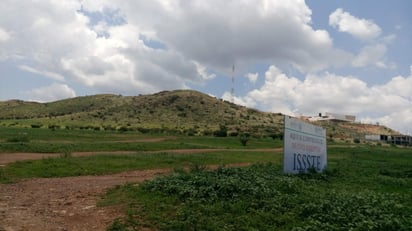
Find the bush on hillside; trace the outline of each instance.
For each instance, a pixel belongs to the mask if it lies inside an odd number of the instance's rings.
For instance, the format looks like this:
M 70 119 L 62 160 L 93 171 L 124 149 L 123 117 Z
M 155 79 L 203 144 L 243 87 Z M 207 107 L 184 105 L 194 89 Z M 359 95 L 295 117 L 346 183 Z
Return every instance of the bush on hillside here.
M 250 134 L 248 133 L 242 133 L 239 137 L 239 139 L 242 145 L 245 146 L 246 146 L 248 142 L 250 139 Z
M 224 125 L 220 125 L 220 129 L 213 132 L 213 135 L 216 137 L 227 137 L 227 127 Z

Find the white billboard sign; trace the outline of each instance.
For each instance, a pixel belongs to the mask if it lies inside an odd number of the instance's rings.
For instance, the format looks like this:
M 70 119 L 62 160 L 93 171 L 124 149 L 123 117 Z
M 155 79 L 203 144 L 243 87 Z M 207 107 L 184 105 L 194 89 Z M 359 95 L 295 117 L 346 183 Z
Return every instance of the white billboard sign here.
M 284 173 L 299 173 L 306 172 L 310 169 L 314 169 L 320 173 L 327 165 L 326 133 L 326 130 L 321 127 L 310 124 L 289 116 L 285 116 L 284 127 Z

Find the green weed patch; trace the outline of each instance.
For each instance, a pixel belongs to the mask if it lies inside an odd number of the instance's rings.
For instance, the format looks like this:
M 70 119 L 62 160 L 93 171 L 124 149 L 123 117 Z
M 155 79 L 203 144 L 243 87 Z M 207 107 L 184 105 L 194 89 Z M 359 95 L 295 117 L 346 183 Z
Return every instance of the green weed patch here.
M 126 186 L 129 196 L 127 201 L 131 203 L 133 208 L 138 210 L 134 214 L 147 214 L 145 218 L 147 223 L 142 222 L 142 217 L 139 217 L 139 226 L 152 226 L 161 230 L 320 230 L 409 230 L 412 226 L 412 220 L 410 202 L 410 197 L 400 194 L 384 193 L 367 190 L 353 193 L 350 189 L 327 189 L 330 183 L 340 179 L 335 176 L 326 174 L 322 177 L 314 176 L 293 176 L 281 174 L 280 166 L 272 165 L 255 165 L 247 168 L 221 168 L 215 171 L 202 171 L 187 173 L 181 172 L 169 176 L 146 182 L 138 187 L 130 185 Z M 126 219 L 123 223 L 124 228 L 132 228 Z

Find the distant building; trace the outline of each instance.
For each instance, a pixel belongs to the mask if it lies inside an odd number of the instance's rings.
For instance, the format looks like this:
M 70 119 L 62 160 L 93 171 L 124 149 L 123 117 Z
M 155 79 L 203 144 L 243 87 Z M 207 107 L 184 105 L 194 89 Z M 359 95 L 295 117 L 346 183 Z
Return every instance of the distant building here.
M 325 112 L 327 113 L 321 114 L 323 113 L 319 113 L 318 116 L 308 117 L 307 117 L 309 121 L 331 121 L 348 122 L 355 122 L 356 118 L 356 116 L 352 115 L 346 115 L 334 113 Z
M 369 135 L 365 135 L 365 140 L 376 141 L 382 141 L 386 142 L 390 144 L 401 145 L 408 146 L 412 146 L 412 136 L 406 135 L 383 135 L 371 134 Z
M 388 141 L 388 138 L 390 138 L 390 135 L 386 135 L 372 134 L 367 135 L 369 134 L 365 135 L 365 140 L 376 141 Z

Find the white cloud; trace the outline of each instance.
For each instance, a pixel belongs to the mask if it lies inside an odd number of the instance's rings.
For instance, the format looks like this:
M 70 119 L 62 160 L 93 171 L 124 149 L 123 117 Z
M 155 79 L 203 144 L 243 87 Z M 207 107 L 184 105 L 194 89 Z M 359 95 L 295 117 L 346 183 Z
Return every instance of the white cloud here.
M 61 81 L 65 81 L 64 76 L 63 76 L 59 74 L 48 71 L 44 71 L 38 70 L 34 68 L 24 65 L 18 65 L 19 69 L 32 73 L 38 74 L 54 80 Z
M 2 28 L 0 26 L 0 43 L 3 42 L 4 42 L 8 41 L 11 37 L 9 33 Z
M 58 100 L 63 99 L 75 97 L 76 95 L 75 91 L 65 84 L 59 84 L 55 83 L 48 86 L 37 88 L 27 92 L 28 95 L 31 100 L 39 102 L 49 102 Z
M 329 15 L 329 25 L 338 29 L 339 31 L 348 33 L 357 38 L 367 42 L 367 44 L 360 50 L 359 54 L 354 57 L 351 62 L 352 66 L 357 67 L 362 67 L 373 66 L 384 69 L 387 68 L 391 68 L 395 65 L 391 64 L 388 64 L 385 58 L 388 49 L 387 46 L 395 40 L 396 36 L 394 34 L 381 38 L 380 36 L 382 32 L 381 28 L 377 25 L 371 20 L 361 19 L 354 16 L 340 8 L 339 8 Z
M 216 77 L 216 74 L 210 74 L 207 72 L 207 68 L 199 63 L 194 61 L 193 63 L 195 64 L 197 71 L 202 79 L 207 80 L 208 80 L 212 79 Z
M 358 55 L 353 59 L 352 64 L 353 66 L 358 67 L 364 67 L 370 65 L 374 65 L 383 68 L 387 67 L 386 66 L 381 60 L 385 55 L 387 51 L 387 46 L 383 44 L 376 44 L 372 45 L 368 45 L 362 48 L 362 49 Z
M 339 8 L 329 15 L 329 25 L 330 25 L 338 29 L 339 31 L 348 33 L 357 38 L 363 40 L 370 40 L 379 37 L 381 33 L 381 28 L 377 25 L 371 20 L 361 19 L 351 15 L 349 12 L 345 12 L 343 9 Z
M 314 30 L 311 26 L 311 11 L 304 2 L 299 0 L 281 1 L 257 1 L 253 0 L 237 1 L 223 1 L 217 0 L 205 1 L 201 0 L 185 1 L 152 1 L 148 2 L 136 1 L 125 2 L 121 7 L 130 23 L 137 25 L 145 31 L 153 31 L 152 35 L 171 49 L 177 50 L 185 57 L 196 61 L 215 70 L 228 73 L 233 63 L 241 63 L 246 65 L 258 61 L 270 61 L 287 65 L 292 64 L 302 71 L 309 71 L 322 69 L 331 66 L 338 66 L 348 62 L 351 57 L 349 53 L 333 48 L 332 40 L 326 30 Z
M 112 25 L 113 20 L 121 21 L 121 12 L 109 2 L 85 3 L 83 10 L 95 10 L 102 11 L 102 21 L 92 23 L 87 13 L 83 14 L 80 2 L 72 0 L 67 1 L 50 1 L 30 2 L 30 7 L 23 7 L 18 4 L 4 4 L 8 7 L 0 9 L 0 15 L 5 15 L 6 19 L 3 23 L 9 28 L 14 29 L 14 39 L 4 46 L 0 43 L 1 57 L 23 62 L 18 64 L 20 69 L 56 80 L 63 81 L 63 75 L 66 82 L 74 82 L 93 88 L 98 92 L 107 91 L 125 94 L 151 93 L 160 90 L 182 88 L 187 88 L 188 83 L 200 83 L 215 76 L 201 63 L 184 56 L 176 50 L 156 50 L 146 46 L 140 38 L 143 33 L 148 33 L 151 37 L 155 36 L 140 28 L 139 24 L 124 23 Z M 133 9 L 138 12 L 142 9 Z M 27 62 L 31 66 L 23 64 Z M 9 12 L 20 12 L 14 14 Z
M 258 74 L 257 72 L 255 73 L 247 73 L 245 76 L 250 82 L 254 84 L 254 82 L 255 84 L 258 78 Z
M 324 30 L 314 30 L 311 26 L 311 11 L 303 1 L 254 1 L 250 0 L 235 2 L 214 0 L 206 2 L 202 0 L 186 1 L 118 1 L 115 5 L 107 0 L 94 3 L 69 0 L 65 1 L 50 1 L 30 2 L 28 7 L 10 2 L 5 8 L 0 9 L 0 15 L 5 15 L 3 31 L 13 31 L 14 35 L 5 47 L 0 45 L 3 57 L 21 61 L 20 68 L 61 82 L 63 75 L 67 83 L 74 82 L 93 88 L 98 92 L 104 91 L 117 92 L 124 94 L 151 93 L 160 90 L 182 88 L 187 88 L 188 84 L 200 84 L 215 77 L 215 73 L 225 73 L 235 62 L 245 66 L 258 61 L 267 61 L 287 65 L 292 65 L 302 71 L 312 71 L 348 63 L 353 56 L 348 53 L 334 48 L 328 33 Z M 164 44 L 166 49 L 155 49 L 146 44 L 142 38 Z M 101 18 L 88 18 L 94 14 L 101 15 Z M 114 20 L 123 22 L 111 24 Z M 238 17 L 240 11 L 243 17 Z
M 231 92 L 224 92 L 224 93 L 221 98 L 222 99 L 228 101 L 228 102 L 232 102 L 233 99 L 233 103 L 244 106 L 252 107 L 252 108 L 256 105 L 254 100 L 253 100 L 250 98 L 246 97 L 236 96 L 237 95 L 232 96 Z
M 396 40 L 396 35 L 392 34 L 378 39 L 367 44 L 361 49 L 358 55 L 353 58 L 352 62 L 352 66 L 357 67 L 361 67 L 374 66 L 383 69 L 393 69 L 396 65 L 387 61 L 386 54 L 388 50 L 388 46 Z
M 275 112 L 282 112 L 286 114 L 297 115 L 301 114 L 306 115 L 314 115 L 320 112 L 331 112 L 357 115 L 360 120 L 379 122 L 393 128 L 403 131 L 406 129 L 412 130 L 412 126 L 406 128 L 404 122 L 405 118 L 412 118 L 412 100 L 410 87 L 412 83 L 412 75 L 408 77 L 396 77 L 387 83 L 382 85 L 369 86 L 363 81 L 351 76 L 340 76 L 326 72 L 320 75 L 307 75 L 303 81 L 299 79 L 285 74 L 275 66 L 271 66 L 265 74 L 265 83 L 261 88 L 250 91 L 246 96 L 239 100 L 249 106 L 257 106 Z
M 384 85 L 382 85 L 378 86 L 379 91 L 383 92 L 383 94 L 390 94 L 395 95 L 395 94 L 407 99 L 412 102 L 412 88 L 409 86 L 412 86 L 412 67 L 411 65 L 410 76 L 406 77 L 400 76 L 393 77 L 389 82 Z

